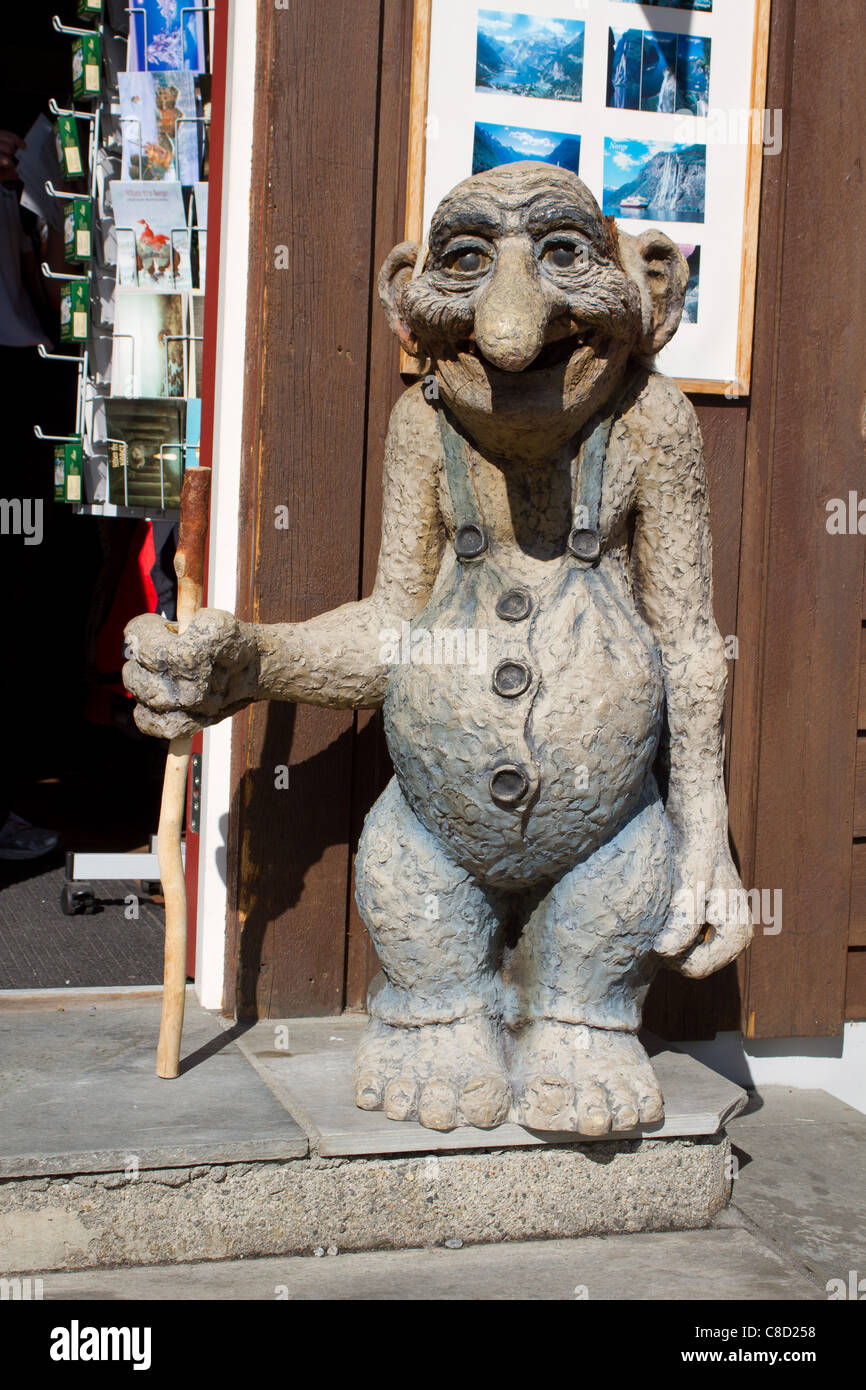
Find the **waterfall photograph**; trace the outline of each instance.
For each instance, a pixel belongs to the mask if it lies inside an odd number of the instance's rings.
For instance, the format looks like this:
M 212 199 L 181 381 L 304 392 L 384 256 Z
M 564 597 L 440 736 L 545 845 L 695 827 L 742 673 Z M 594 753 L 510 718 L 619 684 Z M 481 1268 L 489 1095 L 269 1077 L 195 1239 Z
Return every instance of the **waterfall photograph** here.
M 703 222 L 705 213 L 706 151 L 705 145 L 689 145 L 631 140 L 613 140 L 605 139 L 603 212 L 618 217 L 668 221 Z
M 613 108 L 702 116 L 707 114 L 710 73 L 711 40 L 705 37 L 630 29 L 618 30 L 611 28 L 608 37 L 607 106 Z

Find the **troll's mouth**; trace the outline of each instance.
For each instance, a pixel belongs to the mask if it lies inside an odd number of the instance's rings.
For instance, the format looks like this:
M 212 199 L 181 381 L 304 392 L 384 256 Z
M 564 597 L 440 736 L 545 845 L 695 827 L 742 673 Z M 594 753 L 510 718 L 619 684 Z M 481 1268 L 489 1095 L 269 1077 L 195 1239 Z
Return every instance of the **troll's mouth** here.
M 605 356 L 609 341 L 599 328 L 588 326 L 545 345 L 531 363 L 517 372 L 501 372 L 506 376 L 513 377 L 555 370 L 570 361 L 576 353 L 589 349 L 596 355 Z M 489 361 L 479 349 L 474 340 L 469 340 L 460 345 L 460 352 L 471 355 L 484 365 L 487 370 L 496 372 L 503 371 Z
M 604 343 L 603 335 L 599 329 L 588 326 L 579 331 L 544 346 L 539 354 L 524 370 L 530 372 L 551 370 L 569 361 L 579 350 L 590 349 L 597 354 Z

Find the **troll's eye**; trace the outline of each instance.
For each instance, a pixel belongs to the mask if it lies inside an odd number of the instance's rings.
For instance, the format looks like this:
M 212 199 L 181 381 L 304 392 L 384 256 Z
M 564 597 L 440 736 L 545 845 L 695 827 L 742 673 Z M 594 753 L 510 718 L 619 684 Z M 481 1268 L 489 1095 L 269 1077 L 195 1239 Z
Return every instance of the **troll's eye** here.
M 573 268 L 579 263 L 581 256 L 580 248 L 571 241 L 558 241 L 545 247 L 541 256 L 542 263 L 550 270 L 568 270 Z
M 490 263 L 490 256 L 482 247 L 478 246 L 465 245 L 455 248 L 445 256 L 445 264 L 446 268 L 468 275 L 474 275 L 486 269 Z

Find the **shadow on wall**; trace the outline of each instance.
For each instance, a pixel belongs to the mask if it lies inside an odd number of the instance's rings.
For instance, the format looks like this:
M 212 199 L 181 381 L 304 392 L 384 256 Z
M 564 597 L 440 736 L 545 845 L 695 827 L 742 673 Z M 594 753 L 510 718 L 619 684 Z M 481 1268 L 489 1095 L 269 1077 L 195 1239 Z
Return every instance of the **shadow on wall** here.
M 379 718 L 357 728 L 354 720 L 323 749 L 303 761 L 291 763 L 298 706 L 270 702 L 262 715 L 264 726 L 256 767 L 247 769 L 233 797 L 232 817 L 238 815 L 241 835 L 237 881 L 228 883 L 229 896 L 243 923 L 239 946 L 236 1013 L 239 1018 L 259 1016 L 258 1000 L 268 991 L 260 975 L 273 967 L 273 950 L 266 947 L 266 935 L 284 914 L 299 904 L 308 872 L 333 847 L 343 847 L 348 858 L 355 850 L 363 816 L 384 788 L 391 775 Z M 287 803 L 284 835 L 277 839 L 273 834 L 275 766 L 291 764 L 291 803 Z M 297 944 L 306 964 L 329 960 L 329 948 L 323 938 L 321 958 L 307 931 Z M 323 1012 L 309 1005 L 314 980 L 303 980 L 303 966 L 298 970 L 298 1014 Z M 353 787 L 353 782 L 363 780 L 363 812 L 355 823 Z M 346 899 L 343 892 L 340 900 L 328 909 L 345 915 Z M 291 1000 L 283 999 L 283 1009 L 292 1014 Z M 339 1003 L 324 1012 L 339 1012 Z
M 837 1037 L 770 1039 L 747 1042 L 738 1031 L 719 1032 L 713 1040 L 688 1041 L 675 1044 L 682 1050 L 739 1085 L 750 1088 L 777 1085 L 806 1090 L 823 1090 L 866 1114 L 866 1022 L 852 1022 L 845 1025 L 844 1033 Z

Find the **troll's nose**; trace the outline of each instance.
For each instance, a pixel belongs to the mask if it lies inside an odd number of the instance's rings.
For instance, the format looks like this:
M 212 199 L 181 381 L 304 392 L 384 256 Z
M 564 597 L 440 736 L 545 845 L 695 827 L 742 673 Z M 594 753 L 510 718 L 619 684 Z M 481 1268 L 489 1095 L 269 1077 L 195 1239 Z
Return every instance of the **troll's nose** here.
M 530 242 L 524 238 L 512 238 L 500 243 L 494 272 L 476 306 L 474 332 L 476 347 L 486 360 L 496 367 L 509 372 L 518 372 L 529 366 L 543 347 L 551 307 L 547 302 Z

